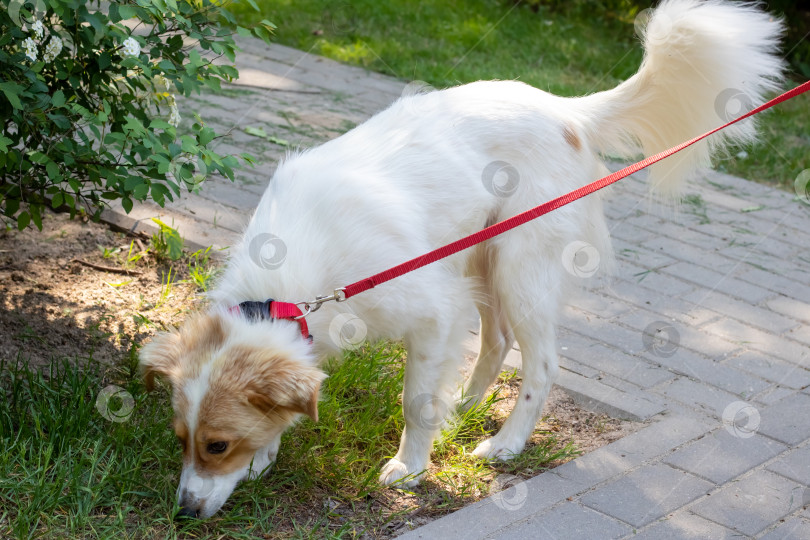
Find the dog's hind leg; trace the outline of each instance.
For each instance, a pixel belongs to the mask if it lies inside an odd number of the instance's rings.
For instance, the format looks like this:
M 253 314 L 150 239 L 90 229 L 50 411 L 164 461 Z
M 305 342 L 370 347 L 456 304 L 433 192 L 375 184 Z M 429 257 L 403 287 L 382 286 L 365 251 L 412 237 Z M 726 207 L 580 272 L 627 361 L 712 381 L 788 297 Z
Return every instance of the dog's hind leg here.
M 522 451 L 536 424 L 559 369 L 556 347 L 555 328 L 559 303 L 562 277 L 559 271 L 559 265 L 543 258 L 539 253 L 536 258 L 524 252 L 524 261 L 509 268 L 503 268 L 498 284 L 499 299 L 519 345 L 522 356 L 522 383 L 517 401 L 509 417 L 496 435 L 480 443 L 474 451 L 474 455 L 484 458 L 508 459 Z M 521 246 L 518 241 L 512 246 Z
M 456 398 L 457 404 L 461 410 L 465 411 L 480 403 L 487 390 L 495 380 L 499 373 L 504 360 L 514 340 L 511 330 L 496 298 L 491 296 L 487 303 L 479 302 L 477 306 L 480 317 L 480 350 L 472 372 L 464 385 L 463 389 Z
M 396 483 L 410 487 L 417 484 L 428 465 L 433 443 L 450 411 L 453 389 L 462 355 L 460 345 L 462 336 L 466 331 L 466 318 L 458 316 L 424 321 L 419 330 L 406 338 L 407 355 L 402 399 L 405 424 L 397 454 L 382 468 L 380 482 L 386 485 Z

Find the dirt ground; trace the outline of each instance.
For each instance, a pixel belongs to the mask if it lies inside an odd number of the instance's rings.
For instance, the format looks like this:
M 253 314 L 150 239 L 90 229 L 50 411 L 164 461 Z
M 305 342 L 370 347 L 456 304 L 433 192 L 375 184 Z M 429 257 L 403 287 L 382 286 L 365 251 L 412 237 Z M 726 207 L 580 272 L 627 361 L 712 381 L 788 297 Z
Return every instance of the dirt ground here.
M 69 218 L 67 214 L 51 214 L 44 221 L 42 230 L 0 230 L 0 357 L 13 361 L 22 350 L 34 365 L 47 363 L 52 356 L 83 359 L 90 355 L 105 364 L 113 365 L 127 353 L 133 341 L 138 342 L 154 331 L 154 325 L 178 324 L 198 299 L 193 284 L 182 282 L 188 278 L 187 266 L 183 260 L 173 263 L 159 261 L 149 252 L 131 266 L 136 275 L 101 271 L 82 264 L 78 260 L 124 271 L 123 259 L 127 257 L 133 241 L 131 257 L 147 250 L 148 241 L 113 232 L 103 225 Z M 161 304 L 164 276 L 171 269 L 174 282 L 169 298 Z M 103 249 L 117 252 L 105 258 Z
M 82 359 L 91 356 L 114 369 L 128 359 L 133 343 L 140 343 L 157 330 L 169 325 L 179 325 L 187 313 L 202 304 L 200 289 L 189 281 L 188 257 L 172 262 L 156 258 L 150 249 L 148 239 L 131 237 L 112 231 L 102 224 L 70 219 L 66 214 L 52 214 L 44 222 L 44 231 L 0 230 L 0 359 L 14 361 L 22 351 L 34 366 L 45 365 L 53 356 Z M 536 439 L 553 432 L 561 446 L 571 442 L 584 454 L 638 429 L 640 424 L 620 421 L 581 409 L 563 390 L 555 389 L 547 402 Z M 399 517 L 387 524 L 379 537 L 391 537 L 448 513 L 431 507 L 427 489 L 421 496 L 390 490 L 379 502 Z M 519 379 L 503 381 L 502 400 L 494 407 L 495 422 L 501 423 L 517 398 Z M 509 488 L 515 482 L 494 473 L 489 488 L 476 493 L 474 499 L 482 498 L 498 490 Z M 509 476 L 516 479 L 530 477 L 540 471 L 525 470 Z M 169 293 L 164 284 L 169 270 L 175 281 Z M 141 258 L 134 264 L 126 264 L 126 260 L 141 254 Z M 134 271 L 136 275 L 117 273 L 126 269 Z M 98 267 L 112 268 L 119 272 L 104 271 Z

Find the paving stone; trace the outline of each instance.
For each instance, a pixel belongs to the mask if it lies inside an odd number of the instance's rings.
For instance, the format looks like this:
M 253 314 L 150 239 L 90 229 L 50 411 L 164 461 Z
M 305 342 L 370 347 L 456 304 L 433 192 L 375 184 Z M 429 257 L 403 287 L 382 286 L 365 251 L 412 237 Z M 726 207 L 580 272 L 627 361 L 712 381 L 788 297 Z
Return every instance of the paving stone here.
M 584 363 L 598 370 L 608 373 L 644 388 L 648 388 L 675 377 L 672 373 L 653 364 L 641 357 L 627 354 L 614 348 L 599 344 L 570 333 L 565 337 L 561 337 L 560 343 L 568 347 L 560 353 L 566 357 L 576 358 L 580 362 Z
M 696 475 L 707 479 L 717 484 L 725 483 L 784 451 L 787 446 L 757 434 L 748 437 L 744 432 L 745 438 L 733 435 L 726 428 L 721 428 L 688 445 L 665 458 L 665 462 Z
M 564 311 L 564 321 L 569 328 L 576 328 L 577 332 L 593 339 L 600 343 L 605 343 L 631 354 L 642 350 L 644 346 L 641 332 L 625 328 L 607 320 L 574 307 L 568 306 Z
M 760 411 L 761 418 L 759 432 L 763 434 L 793 446 L 806 439 L 810 438 L 810 421 L 808 421 L 808 411 L 810 411 L 810 396 L 802 393 L 796 393 Z
M 512 486 L 499 496 L 486 498 L 440 519 L 398 537 L 403 540 L 427 539 L 431 540 L 440 538 L 444 540 L 473 540 L 486 538 L 503 528 L 545 510 L 582 490 L 581 484 L 561 477 L 553 472 L 548 472 Z
M 663 411 L 664 407 L 641 396 L 629 394 L 603 384 L 596 380 L 583 377 L 562 369 L 556 383 L 568 393 L 577 404 L 589 410 L 604 413 L 616 418 L 638 421 L 646 420 Z
M 768 382 L 722 363 L 705 358 L 684 349 L 678 349 L 671 357 L 664 356 L 659 358 L 659 362 L 664 366 L 674 371 L 727 391 L 736 395 L 749 396 L 761 391 L 770 386 Z
M 810 286 L 806 285 L 807 280 L 805 276 L 800 280 L 786 278 L 785 276 L 766 271 L 756 268 L 750 268 L 739 276 L 740 278 L 752 283 L 756 283 L 761 287 L 771 290 L 804 302 L 810 302 Z
M 769 406 L 798 392 L 794 389 L 793 389 L 777 385 L 773 385 L 759 394 L 753 397 L 753 400 L 765 406 Z
M 602 289 L 603 294 L 615 297 L 628 304 L 660 315 L 659 318 L 676 321 L 692 326 L 697 326 L 714 319 L 718 318 L 720 314 L 689 302 L 683 301 L 681 297 L 696 289 L 687 283 L 681 293 L 670 290 L 669 295 L 662 294 L 660 289 L 656 290 L 648 288 L 647 279 L 638 282 L 620 280 L 610 284 Z M 673 279 L 657 274 L 659 278 Z
M 730 319 L 723 319 L 706 325 L 704 330 L 733 342 L 741 343 L 747 348 L 752 348 L 766 353 L 786 361 L 806 365 L 810 359 L 810 348 L 769 333 Z
M 739 540 L 740 534 L 685 510 L 681 510 L 665 518 L 639 533 L 629 537 L 634 540 Z
M 810 446 L 805 446 L 792 451 L 770 464 L 767 468 L 772 471 L 810 487 Z M 810 504 L 810 499 L 806 501 Z
M 786 332 L 784 336 L 793 340 L 799 341 L 806 345 L 810 345 L 810 326 L 805 325 Z
M 786 315 L 804 323 L 810 323 L 810 303 L 800 301 L 784 295 L 779 295 L 765 302 L 768 308 L 779 313 Z
M 711 427 L 701 420 L 684 416 L 670 416 L 604 447 L 596 450 L 554 469 L 555 473 L 586 488 L 593 486 L 639 465 L 644 462 L 692 440 L 709 431 Z
M 681 507 L 707 492 L 713 487 L 711 483 L 663 464 L 656 464 L 643 467 L 585 495 L 580 500 L 584 505 L 639 527 L 651 522 Z
M 760 537 L 759 540 L 807 540 L 810 536 L 810 519 L 803 517 L 795 517 L 787 520 L 785 522 L 766 534 Z
M 682 295 L 695 289 L 695 284 L 684 281 L 662 273 L 663 268 L 647 267 L 624 261 L 619 261 L 617 276 L 634 287 L 642 287 L 636 291 L 637 305 L 643 305 L 647 303 L 654 305 L 660 302 L 662 296 L 669 298 Z
M 657 315 L 656 319 L 690 327 L 698 327 L 710 321 L 717 319 L 722 316 L 718 313 L 692 303 L 684 301 L 679 297 L 683 295 L 673 296 L 667 296 L 655 291 L 650 291 L 649 299 L 639 303 L 638 291 L 645 287 L 625 282 L 617 282 L 611 292 L 629 303 L 634 303 L 646 313 L 652 313 Z
M 581 309 L 598 315 L 606 319 L 610 319 L 632 310 L 636 307 L 614 296 L 600 294 L 599 292 L 591 290 L 588 290 L 577 293 L 568 303 L 576 306 Z
M 655 388 L 655 392 L 674 399 L 684 404 L 719 418 L 727 406 L 733 402 L 740 401 L 740 397 L 703 383 L 694 381 L 684 377 L 680 377 L 670 382 Z
M 681 297 L 684 299 L 728 316 L 745 322 L 751 325 L 770 332 L 779 333 L 789 330 L 798 326 L 799 322 L 794 319 L 779 315 L 768 309 L 764 309 L 735 299 L 727 295 L 716 292 L 708 292 L 704 290 L 698 290 Z
M 684 262 L 680 262 L 660 270 L 662 272 L 707 288 L 719 291 L 748 302 L 756 304 L 772 296 L 772 293 L 765 288 L 742 281 L 721 273 Z
M 489 537 L 494 540 L 526 540 L 539 538 L 553 540 L 591 540 L 595 538 L 606 539 L 619 539 L 632 531 L 628 525 L 573 502 L 564 504 L 548 512 L 534 516 L 526 520 L 499 531 L 494 535 Z
M 746 351 L 724 362 L 729 365 L 790 388 L 800 389 L 810 385 L 810 371 L 798 365 L 785 362 L 758 351 Z
M 754 535 L 767 528 L 770 524 L 800 508 L 804 488 L 795 482 L 765 470 L 760 470 L 741 480 L 724 485 L 719 491 L 691 506 L 689 510 L 722 525 L 739 531 L 748 535 Z
M 726 256 L 721 252 L 710 251 L 705 249 L 698 248 L 683 241 L 663 236 L 659 236 L 642 243 L 644 247 L 655 252 L 665 253 L 669 257 L 697 265 L 714 269 L 722 272 L 731 270 L 737 261 Z

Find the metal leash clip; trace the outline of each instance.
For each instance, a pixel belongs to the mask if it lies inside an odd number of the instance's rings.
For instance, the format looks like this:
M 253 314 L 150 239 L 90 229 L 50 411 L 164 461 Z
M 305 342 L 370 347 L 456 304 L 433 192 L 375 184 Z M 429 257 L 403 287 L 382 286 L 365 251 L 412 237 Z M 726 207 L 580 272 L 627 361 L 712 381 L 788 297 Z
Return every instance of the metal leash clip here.
M 323 303 L 331 301 L 341 302 L 346 300 L 345 295 L 345 288 L 339 288 L 334 290 L 333 295 L 319 295 L 312 301 L 305 301 L 296 303 L 297 306 L 302 306 L 303 314 L 293 319 L 297 320 L 303 318 L 319 309 Z

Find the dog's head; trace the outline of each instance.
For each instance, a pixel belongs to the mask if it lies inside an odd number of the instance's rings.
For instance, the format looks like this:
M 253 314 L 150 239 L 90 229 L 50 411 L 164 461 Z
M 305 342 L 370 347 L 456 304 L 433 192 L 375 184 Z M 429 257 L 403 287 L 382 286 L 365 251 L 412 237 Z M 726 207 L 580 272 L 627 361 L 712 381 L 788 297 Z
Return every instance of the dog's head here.
M 152 389 L 155 376 L 165 377 L 173 386 L 174 429 L 183 450 L 183 468 L 177 493 L 182 515 L 209 517 L 222 506 L 240 480 L 258 474 L 274 461 L 280 435 L 302 415 L 308 415 L 317 421 L 317 403 L 320 385 L 326 375 L 316 367 L 308 345 L 302 338 L 296 324 L 285 321 L 250 321 L 236 315 L 214 311 L 193 316 L 180 330 L 159 334 L 142 349 L 140 356 L 141 367 L 147 388 Z

